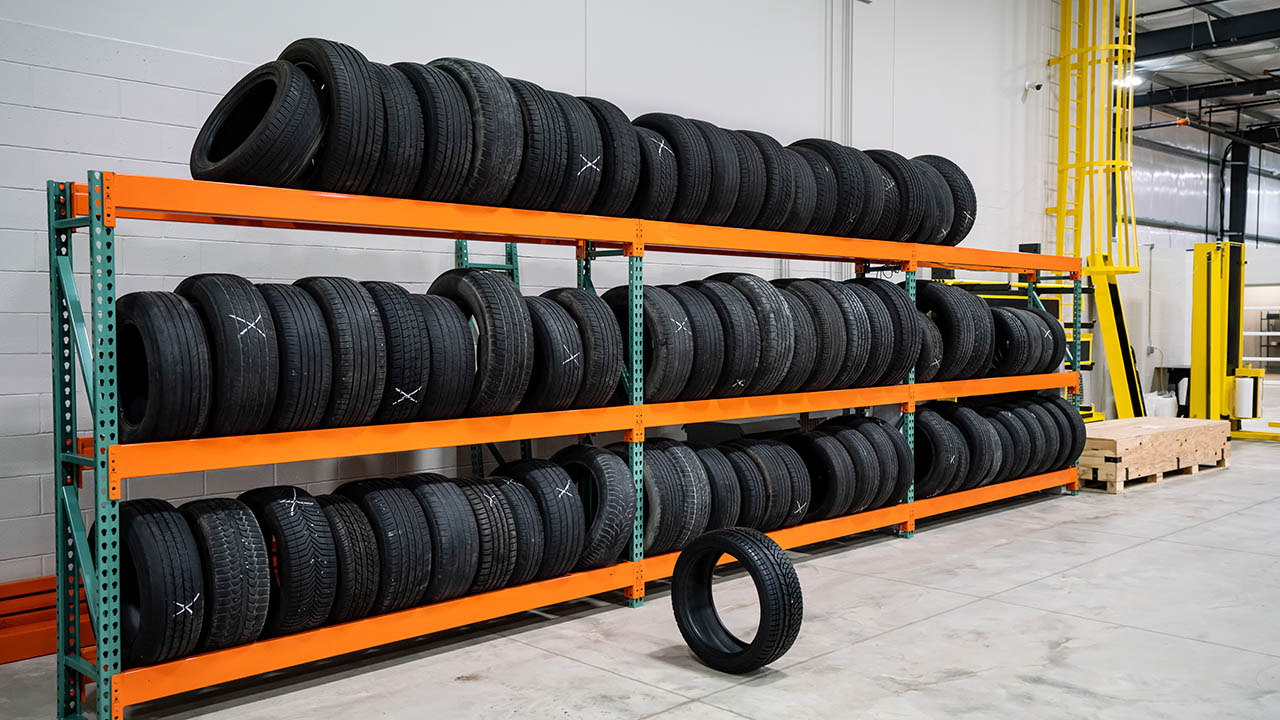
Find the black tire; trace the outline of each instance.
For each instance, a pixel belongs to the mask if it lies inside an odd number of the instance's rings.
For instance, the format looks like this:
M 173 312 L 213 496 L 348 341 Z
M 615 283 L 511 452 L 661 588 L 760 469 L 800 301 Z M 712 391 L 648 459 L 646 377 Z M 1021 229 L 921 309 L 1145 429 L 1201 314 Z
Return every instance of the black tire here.
M 516 558 L 512 573 L 506 585 L 511 586 L 521 585 L 531 581 L 535 578 L 545 556 L 546 542 L 542 520 L 536 501 L 528 488 L 507 477 L 495 476 L 486 479 L 494 488 L 506 498 L 516 530 Z
M 892 366 L 898 343 L 892 316 L 889 309 L 879 295 L 866 287 L 847 281 L 845 284 L 861 304 L 868 318 L 870 345 L 865 366 L 854 382 L 855 386 L 866 387 L 881 384 L 881 379 L 889 375 L 897 369 Z
M 237 498 L 250 508 L 258 522 L 271 557 L 270 605 L 261 637 L 274 637 L 316 628 L 323 624 L 330 614 L 338 587 L 337 557 L 331 530 L 323 510 L 305 490 L 291 486 L 271 486 L 249 490 Z
M 708 524 L 711 508 L 711 492 L 709 478 L 701 461 L 690 447 L 683 443 L 665 438 L 655 438 L 646 442 L 646 453 L 655 451 L 664 453 L 675 470 L 679 488 L 680 528 L 674 541 L 675 548 L 683 548 L 694 538 L 703 532 Z
M 892 151 L 886 150 L 870 150 L 865 153 L 889 174 L 898 192 L 899 204 L 896 222 L 886 239 L 902 242 L 910 241 L 923 221 L 930 204 L 929 196 L 919 172 L 908 159 Z
M 473 128 L 467 99 L 461 87 L 453 77 L 439 68 L 417 63 L 397 63 L 392 66 L 406 77 L 416 93 L 425 127 L 424 156 L 413 192 L 414 197 L 428 201 L 450 202 L 458 197 L 468 176 L 473 150 Z
M 710 490 L 710 511 L 706 527 L 708 531 L 737 525 L 741 506 L 741 493 L 738 479 L 734 472 L 733 467 L 720 449 L 708 446 L 694 446 L 694 451 L 703 466 L 708 478 Z
M 1028 413 L 1034 419 L 1040 430 L 1044 442 L 1042 451 L 1032 457 L 1038 459 L 1033 472 L 1037 474 L 1050 472 L 1055 468 L 1063 438 L 1056 422 L 1047 410 L 1038 404 L 1025 400 L 1018 400 L 1010 403 L 1015 413 L 1022 412 Z
M 471 508 L 478 530 L 479 559 L 473 581 L 465 594 L 473 594 L 492 591 L 506 586 L 514 570 L 517 552 L 517 541 L 515 524 L 506 498 L 489 484 L 469 479 L 459 479 L 454 481 L 464 494 Z
M 298 280 L 294 284 L 306 290 L 318 304 L 324 317 L 333 355 L 332 362 L 333 369 L 331 389 L 322 424 L 327 428 L 370 424 L 377 412 L 381 401 L 387 374 L 387 354 L 385 330 L 375 302 L 367 290 L 353 280 L 337 277 L 311 277 Z
M 644 452 L 643 479 L 643 520 L 644 556 L 648 557 L 662 554 L 672 550 L 675 538 L 680 529 L 681 517 L 681 508 L 677 507 L 680 493 L 679 482 L 675 469 L 665 453 L 650 450 L 646 447 Z M 626 443 L 611 443 L 606 449 L 628 463 L 628 448 Z M 624 543 L 622 555 L 625 560 L 628 554 Z
M 371 613 L 378 589 L 381 572 L 377 541 L 368 519 L 355 501 L 341 495 L 322 495 L 315 498 L 327 518 L 334 543 L 337 569 L 337 586 L 334 601 L 326 623 L 335 624 L 360 619 Z
M 275 327 L 267 304 L 255 286 L 243 277 L 226 274 L 203 274 L 190 277 L 178 285 L 175 292 L 187 299 L 199 314 L 208 341 L 211 364 L 211 406 L 204 434 L 214 436 L 254 434 L 263 431 L 271 417 L 279 384 L 279 358 Z
M 904 289 L 886 280 L 879 278 L 862 278 L 850 281 L 871 291 L 881 300 L 888 312 L 893 329 L 893 342 L 888 367 L 876 382 L 877 385 L 896 385 L 905 380 L 919 354 L 922 334 L 918 311 Z
M 957 288 L 963 294 L 965 301 L 969 303 L 974 327 L 974 348 L 969 360 L 961 371 L 959 378 L 969 378 L 984 377 L 992 365 L 994 353 L 994 328 L 990 307 L 985 300 L 973 293 Z
M 600 188 L 605 160 L 600 129 L 590 108 L 579 98 L 563 93 L 549 92 L 563 115 L 567 136 L 567 159 L 559 191 L 552 204 L 553 209 L 560 212 L 577 213 L 586 213 Z
M 804 303 L 795 295 L 784 290 L 781 294 L 788 305 L 793 322 L 794 336 L 792 360 L 783 378 L 773 392 L 780 394 L 794 393 L 809 382 L 816 360 L 815 326 L 813 317 Z
M 249 508 L 238 501 L 228 498 L 205 498 L 186 503 L 179 508 L 194 537 L 203 571 L 204 613 L 199 640 L 193 650 L 198 653 L 221 649 L 251 642 L 262 632 L 269 606 L 270 568 L 267 546 L 257 522 Z
M 518 410 L 524 412 L 565 410 L 571 407 L 581 387 L 584 369 L 582 338 L 576 323 L 566 310 L 553 300 L 542 297 L 524 297 L 532 325 L 534 346 L 530 385 Z
M 1011 308 L 996 306 L 991 309 L 992 313 L 994 334 L 994 344 L 993 363 L 989 373 L 993 376 L 1005 376 L 1021 374 L 1030 363 L 1033 338 L 1029 336 L 1026 325 Z
M 853 514 L 870 509 L 880 493 L 881 485 L 888 481 L 882 475 L 875 449 L 866 436 L 842 422 L 838 421 L 820 428 L 820 432 L 827 432 L 841 444 L 849 457 L 854 471 L 852 477 L 852 490 L 850 504 L 840 515 Z
M 1083 419 L 1075 406 L 1063 398 L 1058 396 L 1046 398 L 1039 398 L 1046 407 L 1054 407 L 1064 416 L 1071 428 L 1071 439 L 1068 452 L 1062 467 L 1069 467 L 1077 462 L 1086 442 L 1087 432 Z
M 824 278 L 810 279 L 827 293 L 836 304 L 844 323 L 846 343 L 842 359 L 836 375 L 827 387 L 831 389 L 842 389 L 854 386 L 858 378 L 862 376 L 870 358 L 872 341 L 870 319 L 860 298 L 849 285 Z
M 691 121 L 680 116 L 668 113 L 649 113 L 633 120 L 634 125 L 659 133 L 669 144 L 673 150 L 678 172 L 677 177 L 674 203 L 666 219 L 675 222 L 693 223 L 698 221 L 708 200 L 712 186 L 712 162 L 709 147 L 703 135 Z
M 382 149 L 385 126 L 380 85 L 372 73 L 367 58 L 355 48 L 333 41 L 315 38 L 294 40 L 281 54 L 279 59 L 293 63 L 307 75 L 317 92 L 325 120 L 323 140 L 314 158 L 314 168 L 309 174 L 307 187 L 332 192 L 359 194 L 366 192 L 375 173 Z
M 270 311 L 277 338 L 280 370 L 275 405 L 266 429 L 274 432 L 311 429 L 319 426 L 323 419 L 332 384 L 333 354 L 323 314 L 315 301 L 307 292 L 296 286 L 279 284 L 261 284 L 257 287 Z
M 307 76 L 293 63 L 278 60 L 256 67 L 226 93 L 203 124 L 194 142 L 189 162 L 192 179 L 200 180 L 282 187 L 295 186 L 310 168 L 323 137 L 324 116 L 318 95 Z
M 906 242 L 928 244 L 930 240 L 936 237 L 943 221 L 942 213 L 943 208 L 939 201 L 936 191 L 926 173 L 927 165 L 909 160 L 905 160 L 916 172 L 920 188 L 920 203 L 922 208 L 921 221 Z
M 764 481 L 764 513 L 760 527 L 764 531 L 773 531 L 783 527 L 791 513 L 792 507 L 791 503 L 792 481 L 788 466 L 775 448 L 763 441 L 751 439 L 736 442 L 755 463 Z
M 875 455 L 878 469 L 878 482 L 875 494 L 867 508 L 868 510 L 882 507 L 890 503 L 894 495 L 899 476 L 899 467 L 897 449 L 886 433 L 895 431 L 891 428 L 887 428 L 875 418 L 850 415 L 834 419 L 833 425 L 839 425 L 853 429 L 862 435 L 867 440 Z
M 529 459 L 507 463 L 496 470 L 497 475 L 509 477 L 527 487 L 535 499 L 541 515 L 545 538 L 545 552 L 535 578 L 544 579 L 564 575 L 573 569 L 582 553 L 586 530 L 584 505 L 571 476 L 563 469 L 551 461 L 538 459 Z
M 1041 308 L 1028 308 L 1027 311 L 1041 319 L 1048 330 L 1051 349 L 1048 359 L 1037 368 L 1036 372 L 1041 373 L 1063 372 L 1066 353 L 1066 342 L 1065 330 L 1060 320 Z
M 906 501 L 908 491 L 911 487 L 914 479 L 914 459 L 911 447 L 902 433 L 893 425 L 879 418 L 871 417 L 855 427 L 869 439 L 876 450 L 885 484 L 890 486 L 889 494 L 878 493 L 876 502 L 879 507 L 899 504 Z M 881 441 L 886 441 L 894 459 L 889 460 L 883 445 L 877 443 L 874 428 L 879 428 Z
M 509 414 L 517 408 L 528 387 L 533 365 L 533 338 L 532 323 L 519 290 L 507 275 L 490 271 L 461 268 L 448 271 L 437 278 L 430 287 L 429 294 L 447 297 L 460 305 L 466 314 L 475 320 L 477 348 L 477 374 L 467 413 L 476 416 Z
M 954 215 L 950 230 L 943 240 L 943 244 L 954 246 L 959 244 L 969 233 L 976 218 L 977 207 L 976 198 L 972 184 L 967 176 L 959 166 L 946 158 L 935 155 L 921 155 L 913 159 L 933 166 L 944 179 L 951 191 L 954 207 Z
M 738 132 L 726 130 L 727 135 L 734 148 L 739 171 L 739 183 L 733 208 L 722 224 L 730 227 L 747 228 L 752 227 L 763 206 L 767 189 L 767 178 L 763 156 L 755 143 Z
M 420 504 L 412 492 L 393 480 L 379 478 L 348 482 L 337 488 L 336 493 L 350 498 L 358 504 L 370 522 L 378 547 L 380 573 L 378 587 L 371 613 L 378 614 L 404 609 L 419 604 L 427 588 L 432 565 L 431 546 L 427 521 Z
M 671 216 L 676 197 L 679 173 L 678 160 L 668 139 L 659 133 L 644 127 L 634 127 L 640 155 L 638 183 L 631 204 L 625 212 L 625 216 L 654 220 L 666 220 Z
M 774 284 L 782 288 L 784 293 L 796 299 L 810 318 L 813 326 L 811 333 L 804 342 L 811 345 L 814 358 L 813 365 L 807 378 L 799 389 L 808 391 L 825 389 L 831 385 L 840 369 L 846 352 L 847 338 L 844 317 L 832 296 L 815 282 L 807 280 L 774 280 Z M 797 341 L 797 353 L 801 352 L 801 342 Z M 793 304 L 793 315 L 800 316 Z
M 1003 466 L 1000 477 L 1001 482 L 1022 477 L 1031 461 L 1030 449 L 1031 443 L 1029 434 L 1024 424 L 1008 409 L 993 405 L 977 409 L 979 413 L 995 424 L 999 425 L 1010 436 L 1010 444 L 1015 452 L 1002 456 Z
M 484 205 L 500 205 L 506 200 L 516 182 L 524 151 L 521 109 L 514 92 L 504 78 L 490 66 L 475 61 L 452 57 L 437 59 L 428 64 L 449 74 L 458 84 L 467 100 L 472 124 L 472 151 L 467 178 L 457 198 L 459 202 Z
M 725 336 L 719 316 L 710 300 L 695 288 L 678 285 L 663 285 L 662 289 L 669 293 L 681 306 L 688 318 L 693 344 L 693 356 L 689 376 L 678 400 L 697 400 L 709 397 L 720 380 L 725 363 Z
M 740 508 L 736 525 L 759 529 L 764 527 L 766 514 L 768 513 L 768 490 L 764 475 L 758 463 L 739 444 L 729 443 L 718 447 L 732 468 L 739 484 Z
M 793 181 L 793 199 L 791 207 L 780 229 L 787 232 L 805 232 L 814 219 L 818 191 L 813 171 L 805 159 L 789 148 L 782 148 L 783 159 L 791 165 Z
M 616 561 L 623 553 L 631 539 L 636 509 L 636 491 L 633 478 L 627 462 L 612 453 L 590 445 L 572 445 L 562 449 L 552 456 L 551 461 L 564 469 L 573 480 L 583 501 L 584 521 L 587 527 L 582 551 L 574 568 L 579 571 L 603 567 Z
M 603 168 L 599 187 L 589 207 L 589 212 L 596 215 L 619 216 L 625 215 L 633 200 L 640 180 L 641 166 L 640 147 L 634 127 L 624 113 L 612 102 L 592 97 L 582 97 L 581 99 L 592 112 L 602 139 L 603 155 Z
M 552 210 L 568 167 L 568 135 L 563 112 L 557 103 L 546 90 L 532 82 L 508 78 L 508 82 L 519 106 L 523 127 L 523 150 L 517 178 L 503 204 L 510 207 L 540 210 Z
M 1053 461 L 1046 471 L 1057 471 L 1070 465 L 1068 458 L 1071 452 L 1074 439 L 1072 426 L 1070 421 L 1055 404 L 1046 402 L 1044 398 L 1034 396 L 1027 399 L 1042 410 L 1049 416 L 1056 428 L 1055 435 L 1058 445 L 1058 450 Z
M 763 159 L 765 169 L 766 187 L 764 198 L 759 212 L 753 222 L 752 227 L 765 230 L 780 230 L 786 221 L 794 201 L 795 188 L 794 169 L 783 148 L 775 139 L 763 133 L 752 131 L 738 131 L 754 144 Z
M 1002 448 L 999 438 L 988 421 L 972 409 L 955 403 L 935 402 L 930 407 L 936 410 L 961 432 L 969 449 L 969 463 L 967 475 L 957 489 L 964 490 L 976 488 L 991 483 L 1002 464 Z
M 836 438 L 826 432 L 806 432 L 786 436 L 781 439 L 798 453 L 805 465 L 810 481 L 810 502 L 803 518 L 805 522 L 834 518 L 846 511 L 853 499 L 855 470 L 848 453 Z
M 672 601 L 677 624 L 683 637 L 695 655 L 711 668 L 731 674 L 744 674 L 774 662 L 789 650 L 799 632 L 803 614 L 803 599 L 799 581 L 789 557 L 776 543 L 761 533 L 743 528 L 729 528 L 705 534 L 681 554 L 677 560 L 672 582 Z M 712 575 L 722 554 L 738 560 L 756 585 L 761 612 L 756 635 L 749 644 L 734 636 L 725 626 L 717 613 L 711 588 Z
M 1046 450 L 1047 446 L 1044 427 L 1038 418 L 1026 409 L 1007 403 L 1004 406 L 1022 427 L 1026 434 L 1026 441 L 1023 445 L 1023 452 L 1028 458 L 1027 464 L 1023 467 L 1018 477 L 1024 477 L 1040 474 L 1049 464 L 1052 458 L 1047 456 Z
M 176 293 L 145 291 L 124 295 L 117 300 L 118 323 L 117 344 L 119 375 L 118 419 L 121 442 L 128 443 L 161 440 L 189 439 L 203 434 L 209 417 L 212 383 L 210 352 L 199 313 L 188 301 Z
M 922 330 L 922 339 L 920 352 L 916 364 L 916 370 L 915 383 L 925 383 L 934 381 L 939 370 L 945 353 L 943 339 L 941 333 L 933 319 L 917 310 Z
M 930 316 L 939 329 L 943 342 L 943 354 L 942 361 L 933 379 L 935 382 L 960 378 L 975 351 L 975 326 L 972 308 L 964 291 L 935 281 L 917 282 L 917 304 L 920 310 Z
M 933 166 L 914 158 L 912 162 L 920 173 L 927 189 L 931 193 L 934 205 L 936 222 L 933 226 L 933 232 L 926 235 L 917 234 L 917 242 L 938 245 L 944 244 L 954 222 L 955 210 L 954 200 L 949 187 L 943 177 Z
M 386 379 L 379 406 L 371 422 L 378 424 L 409 422 L 420 416 L 430 380 L 430 352 L 425 318 L 414 302 L 409 292 L 397 284 L 379 281 L 361 283 L 374 301 L 383 327 L 386 349 Z
M 1019 451 L 1014 446 L 1012 437 L 1009 431 L 1004 425 L 993 418 L 980 412 L 983 419 L 994 431 L 1000 443 L 1000 462 L 989 484 L 1004 481 L 1012 478 L 1012 468 L 1015 462 L 1013 455 Z
M 476 517 L 464 492 L 451 480 L 443 476 L 432 474 L 418 474 L 398 478 L 398 482 L 413 493 L 424 513 L 430 533 L 432 562 L 426 591 L 421 599 L 423 604 L 435 603 L 462 596 L 472 585 L 477 575 L 480 559 L 480 540 Z
M 575 408 L 601 407 L 608 403 L 619 384 L 624 350 L 624 339 L 617 320 L 609 306 L 593 292 L 576 288 L 560 288 L 546 291 L 542 296 L 557 302 L 574 320 L 580 332 L 584 358 L 584 369 L 582 381 L 571 406 Z
M 961 470 L 967 470 L 967 458 L 968 450 L 960 431 L 931 408 L 919 408 L 916 414 L 915 473 L 915 487 L 917 499 L 932 497 L 949 491 L 958 478 L 964 479 Z
M 698 223 L 712 225 L 722 225 L 734 210 L 740 185 L 740 174 L 737 150 L 730 132 L 705 121 L 695 119 L 689 121 L 700 133 L 708 149 L 711 173 L 707 200 L 697 219 Z
M 751 305 L 739 290 L 728 283 L 715 281 L 691 281 L 685 285 L 695 288 L 709 300 L 717 314 L 723 331 L 724 345 L 724 364 L 717 382 L 712 391 L 712 397 L 734 397 L 743 395 L 757 370 L 760 354 L 760 332 L 755 313 Z
M 169 661 L 192 653 L 200 642 L 206 614 L 207 595 L 198 544 L 183 516 L 164 500 L 138 499 L 119 504 L 120 566 L 120 664 L 123 669 Z M 90 537 L 97 537 L 91 526 Z
M 694 342 L 689 319 L 680 303 L 663 289 L 653 286 L 643 286 L 643 311 L 644 402 L 649 403 L 668 402 L 676 399 L 683 390 L 691 372 L 694 358 Z M 611 308 L 620 325 L 629 319 L 628 286 L 618 286 L 605 292 L 602 298 Z M 621 404 L 627 404 L 624 391 L 619 384 Z
M 775 391 L 784 378 L 794 358 L 795 346 L 795 335 L 794 322 L 789 305 L 778 289 L 760 277 L 746 273 L 722 273 L 711 276 L 710 280 L 728 282 L 744 296 L 754 312 L 760 335 L 760 347 L 759 358 L 755 373 L 746 387 L 745 395 L 768 394 Z
M 901 191 L 894 179 L 886 169 L 868 158 L 874 166 L 872 172 L 878 178 L 879 196 L 881 197 L 882 209 L 875 223 L 868 232 L 868 237 L 877 239 L 890 240 L 894 239 L 893 230 L 899 225 L 902 209 Z
M 1022 327 L 1028 339 L 1028 353 L 1024 362 L 1015 374 L 1030 374 L 1035 372 L 1041 364 L 1047 362 L 1052 350 L 1047 328 L 1040 318 L 1019 307 L 1006 307 L 1006 309 Z
M 414 87 L 402 73 L 386 65 L 370 62 L 371 75 L 379 85 L 384 119 L 383 141 L 377 166 L 368 188 L 368 194 L 392 197 L 411 197 L 421 173 L 425 146 L 425 128 L 421 105 Z
M 428 375 L 425 394 L 422 399 L 419 420 L 446 419 L 464 415 L 474 389 L 476 373 L 476 348 L 467 316 L 454 300 L 433 295 L 413 295 L 412 302 L 423 318 L 425 326 Z
M 793 143 L 792 147 L 809 149 L 821 155 L 830 166 L 836 185 L 836 197 L 832 220 L 826 231 L 828 234 L 844 237 L 868 237 L 878 221 L 883 207 L 883 196 L 879 174 L 874 163 L 862 152 L 825 139 L 810 138 Z
M 806 146 L 794 144 L 788 148 L 801 157 L 807 164 L 814 181 L 815 200 L 810 221 L 802 231 L 809 234 L 827 234 L 835 216 L 839 191 L 834 170 L 824 155 Z

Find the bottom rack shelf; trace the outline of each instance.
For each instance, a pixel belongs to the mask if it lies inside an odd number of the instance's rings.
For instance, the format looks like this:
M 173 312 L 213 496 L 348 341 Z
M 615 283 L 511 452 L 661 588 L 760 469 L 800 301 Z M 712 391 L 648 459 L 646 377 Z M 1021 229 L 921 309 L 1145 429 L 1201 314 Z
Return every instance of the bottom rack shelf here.
M 668 554 L 476 595 L 318 629 L 122 672 L 112 678 L 113 718 L 123 717 L 123 707 L 413 638 L 427 634 L 632 586 L 639 570 L 646 582 L 671 576 L 678 553 Z M 1071 468 L 844 517 L 810 523 L 768 533 L 782 548 L 792 548 L 906 523 L 910 528 L 915 520 L 1059 486 L 1076 487 L 1077 471 Z

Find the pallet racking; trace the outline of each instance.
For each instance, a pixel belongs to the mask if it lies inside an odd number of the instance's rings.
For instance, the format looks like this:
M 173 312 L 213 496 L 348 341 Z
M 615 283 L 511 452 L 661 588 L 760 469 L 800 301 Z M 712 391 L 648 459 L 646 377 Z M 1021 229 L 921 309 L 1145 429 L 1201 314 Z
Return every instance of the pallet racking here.
M 1072 372 L 915 384 L 913 376 L 896 386 L 654 404 L 643 404 L 642 289 L 645 252 L 703 253 L 855 262 L 858 273 L 881 268 L 905 271 L 907 292 L 914 300 L 917 267 L 957 268 L 1015 273 L 1027 280 L 1028 304 L 1036 304 L 1035 283 L 1041 279 L 1071 280 L 1079 308 L 1080 261 L 1076 258 L 728 228 L 202 182 L 89 171 L 87 184 L 50 180 L 47 186 L 55 434 L 55 516 L 59 566 L 56 578 L 58 716 L 80 717 L 87 682 L 95 683 L 97 716 L 119 720 L 126 706 L 601 592 L 623 590 L 633 606 L 642 603 L 646 582 L 671 576 L 677 554 L 643 557 L 643 491 L 639 495 L 629 560 L 611 566 L 125 671 L 120 666 L 120 572 L 118 507 L 125 478 L 170 473 L 623 430 L 637 489 L 642 489 L 645 430 L 661 426 L 898 403 L 903 413 L 902 432 L 914 444 L 914 412 L 917 401 L 1064 387 L 1079 405 L 1079 314 L 1076 310 Z M 623 377 L 632 404 L 613 407 L 124 445 L 117 438 L 115 321 L 117 265 L 116 224 L 127 219 L 402 235 L 574 247 L 579 286 L 591 288 L 591 263 L 600 257 L 625 256 L 628 264 L 629 309 Z M 1072 468 L 970 490 L 904 504 L 771 532 L 782 547 L 796 547 L 878 528 L 894 528 L 909 537 L 917 519 L 1049 488 L 1077 489 L 1076 469 Z M 87 323 L 75 281 L 71 238 L 78 229 L 88 234 L 90 303 Z M 85 533 L 77 491 L 82 472 L 92 474 L 96 538 Z M 78 438 L 75 413 L 77 364 L 92 408 L 92 434 Z M 89 642 L 78 620 L 86 609 L 94 639 Z

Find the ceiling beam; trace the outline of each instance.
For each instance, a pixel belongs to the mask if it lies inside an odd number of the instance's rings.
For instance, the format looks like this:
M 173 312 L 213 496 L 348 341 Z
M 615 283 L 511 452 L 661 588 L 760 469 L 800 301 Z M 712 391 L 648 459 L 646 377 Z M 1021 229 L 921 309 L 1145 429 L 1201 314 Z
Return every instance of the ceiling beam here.
M 1236 46 L 1280 37 L 1280 9 L 1230 16 L 1163 29 L 1140 32 L 1135 35 L 1135 61 L 1184 54 L 1195 51 Z
M 1260 95 L 1276 90 L 1280 90 L 1280 77 L 1238 82 L 1217 82 L 1158 89 L 1135 95 L 1133 101 L 1134 107 L 1182 102 L 1193 102 L 1206 99 L 1247 95 Z

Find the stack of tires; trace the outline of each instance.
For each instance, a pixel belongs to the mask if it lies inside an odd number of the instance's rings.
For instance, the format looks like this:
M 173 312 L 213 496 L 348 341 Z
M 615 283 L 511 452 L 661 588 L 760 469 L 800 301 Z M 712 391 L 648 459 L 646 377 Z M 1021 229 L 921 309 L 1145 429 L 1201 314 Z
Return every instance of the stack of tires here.
M 787 147 L 762 132 L 726 130 L 707 122 L 667 113 L 650 113 L 631 120 L 609 101 L 549 91 L 527 80 L 506 78 L 485 64 L 461 58 L 441 58 L 426 64 L 403 62 L 389 66 L 370 62 L 355 48 L 330 40 L 307 38 L 290 43 L 277 60 L 254 69 L 225 95 L 205 122 L 192 149 L 190 168 L 195 179 L 465 203 L 910 242 L 957 245 L 969 233 L 978 209 L 972 184 L 958 165 L 936 154 L 909 159 L 888 150 L 862 151 L 822 139 L 801 139 Z

